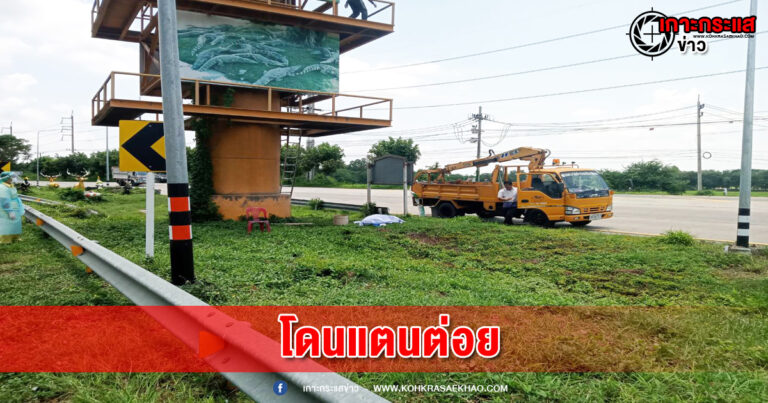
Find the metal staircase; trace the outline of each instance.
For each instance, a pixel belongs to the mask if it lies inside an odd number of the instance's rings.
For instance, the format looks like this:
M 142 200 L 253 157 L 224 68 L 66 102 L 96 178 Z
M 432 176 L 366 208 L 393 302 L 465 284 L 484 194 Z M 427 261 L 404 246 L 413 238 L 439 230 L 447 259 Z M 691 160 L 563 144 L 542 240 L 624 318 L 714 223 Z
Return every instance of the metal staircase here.
M 281 164 L 281 194 L 292 196 L 294 188 L 296 176 L 301 155 L 301 142 L 303 131 L 297 128 L 285 127 L 281 133 L 281 147 L 283 151 L 283 156 Z

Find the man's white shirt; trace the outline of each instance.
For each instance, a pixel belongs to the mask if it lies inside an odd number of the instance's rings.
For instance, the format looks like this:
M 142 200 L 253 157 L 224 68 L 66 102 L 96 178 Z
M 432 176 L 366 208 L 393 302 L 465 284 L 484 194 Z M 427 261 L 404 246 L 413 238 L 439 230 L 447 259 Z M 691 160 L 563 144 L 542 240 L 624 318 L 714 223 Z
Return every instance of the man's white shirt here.
M 498 198 L 501 199 L 512 199 L 509 201 L 517 201 L 517 196 L 518 192 L 517 188 L 513 187 L 512 186 L 512 190 L 506 190 L 506 188 L 502 188 L 498 193 Z

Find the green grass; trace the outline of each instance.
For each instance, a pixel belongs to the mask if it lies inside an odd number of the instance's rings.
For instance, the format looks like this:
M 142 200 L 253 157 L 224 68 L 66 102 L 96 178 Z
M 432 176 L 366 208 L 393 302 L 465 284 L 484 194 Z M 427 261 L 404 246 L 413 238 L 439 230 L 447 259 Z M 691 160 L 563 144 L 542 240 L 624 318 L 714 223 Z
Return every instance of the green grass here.
M 507 384 L 512 395 L 384 394 L 396 401 L 508 401 L 513 398 L 534 401 L 689 401 L 764 401 L 768 399 L 768 320 L 768 256 L 724 254 L 720 245 L 688 241 L 681 233 L 659 239 L 599 234 L 572 228 L 545 229 L 528 226 L 509 227 L 471 217 L 443 220 L 410 216 L 404 225 L 381 228 L 332 227 L 332 212 L 294 208 L 297 221 L 314 223 L 312 227 L 273 226 L 273 233 L 245 236 L 245 224 L 236 221 L 194 225 L 198 284 L 184 288 L 213 305 L 487 305 L 691 306 L 712 308 L 685 314 L 629 315 L 617 319 L 623 330 L 658 339 L 661 347 L 651 356 L 650 367 L 679 372 L 664 372 L 536 374 L 347 374 L 368 388 L 376 384 Z M 29 374 L 0 376 L 0 401 L 60 400 L 69 401 L 242 401 L 245 396 L 228 388 L 222 377 L 212 374 L 98 374 Z M 0 257 L 0 305 L 122 305 L 130 302 L 96 276 L 85 274 L 84 268 L 53 240 L 26 223 L 22 242 L 3 247 Z M 168 275 L 166 198 L 157 196 L 157 257 L 150 262 L 143 258 L 143 191 L 132 195 L 106 194 L 102 203 L 77 202 L 102 214 L 85 218 L 67 207 L 34 206 L 92 239 L 167 279 Z M 54 190 L 36 190 L 41 198 L 58 199 Z M 358 213 L 351 213 L 350 221 L 361 218 Z

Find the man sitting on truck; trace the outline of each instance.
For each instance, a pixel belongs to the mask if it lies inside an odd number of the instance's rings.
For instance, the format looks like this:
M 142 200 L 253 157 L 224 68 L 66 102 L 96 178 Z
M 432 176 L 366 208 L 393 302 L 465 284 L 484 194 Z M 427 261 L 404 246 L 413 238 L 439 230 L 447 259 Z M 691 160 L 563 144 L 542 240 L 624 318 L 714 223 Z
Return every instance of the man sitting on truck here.
M 507 225 L 513 225 L 513 218 L 516 214 L 517 210 L 517 199 L 518 191 L 513 185 L 511 181 L 504 181 L 504 187 L 498 193 L 498 197 L 503 203 L 504 215 L 505 219 L 504 223 Z

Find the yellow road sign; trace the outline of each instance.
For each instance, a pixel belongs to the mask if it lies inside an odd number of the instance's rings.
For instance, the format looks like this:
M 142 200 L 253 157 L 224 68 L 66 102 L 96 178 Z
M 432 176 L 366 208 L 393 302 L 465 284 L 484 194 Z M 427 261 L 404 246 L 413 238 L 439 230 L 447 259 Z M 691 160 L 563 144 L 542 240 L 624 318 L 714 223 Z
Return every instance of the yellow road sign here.
M 9 161 L 0 161 L 0 172 L 10 172 L 11 170 L 11 162 Z
M 120 129 L 120 139 L 119 170 L 128 172 L 132 171 L 145 172 L 162 172 L 166 171 L 166 157 L 165 144 L 163 132 L 163 124 L 160 122 L 138 121 L 130 120 L 132 121 L 120 121 L 119 125 Z

